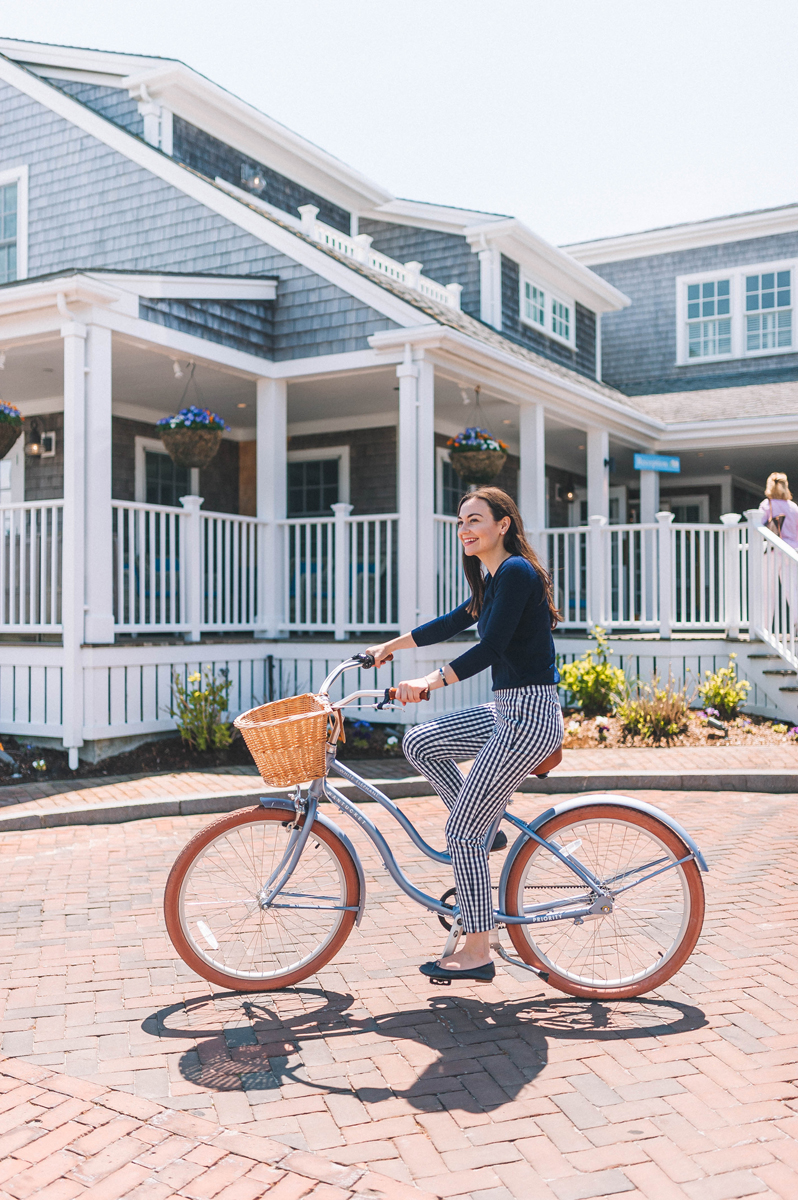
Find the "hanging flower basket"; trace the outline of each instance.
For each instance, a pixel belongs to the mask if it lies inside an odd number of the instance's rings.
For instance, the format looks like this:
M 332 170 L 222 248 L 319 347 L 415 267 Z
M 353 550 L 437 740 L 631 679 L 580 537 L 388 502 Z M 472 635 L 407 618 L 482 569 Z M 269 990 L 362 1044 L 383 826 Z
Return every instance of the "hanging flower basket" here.
M 447 442 L 452 467 L 465 483 L 480 485 L 488 484 L 498 476 L 506 462 L 508 448 L 506 444 L 493 437 L 485 429 L 470 427 Z
M 4 457 L 16 442 L 22 430 L 22 423 L 23 419 L 18 409 L 13 405 L 0 400 L 0 458 Z
M 228 428 L 225 423 L 218 415 L 192 405 L 179 411 L 176 415 L 164 418 L 157 423 L 158 431 L 165 448 L 176 465 L 186 468 L 206 468 L 218 451 L 224 430 Z

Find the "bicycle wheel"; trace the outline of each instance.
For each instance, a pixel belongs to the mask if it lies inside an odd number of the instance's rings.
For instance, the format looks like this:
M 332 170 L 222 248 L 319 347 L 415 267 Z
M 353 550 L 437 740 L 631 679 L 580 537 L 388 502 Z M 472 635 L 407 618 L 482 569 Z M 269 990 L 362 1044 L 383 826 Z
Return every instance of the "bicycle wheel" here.
M 553 817 L 536 832 L 570 852 L 611 891 L 629 887 L 616 896 L 611 915 L 586 917 L 582 924 L 571 921 L 507 926 L 515 949 L 524 961 L 547 973 L 550 985 L 571 995 L 594 999 L 632 997 L 659 987 L 682 967 L 696 945 L 704 919 L 704 893 L 700 870 L 694 859 L 654 875 L 669 862 L 677 862 L 691 852 L 667 825 L 646 813 L 609 804 L 585 806 Z M 587 894 L 581 881 L 547 850 L 531 840 L 521 848 L 510 870 L 506 895 L 507 914 L 522 915 L 525 906 Z M 627 886 L 646 875 L 654 876 L 634 886 Z
M 286 823 L 293 818 L 285 809 L 258 807 L 223 816 L 204 828 L 188 842 L 173 865 L 165 888 L 164 909 L 167 931 L 178 954 L 189 967 L 204 978 L 225 988 L 247 991 L 273 990 L 290 986 L 316 973 L 336 954 L 352 930 L 360 900 L 359 876 L 352 856 L 340 838 L 320 824 L 315 824 L 295 871 L 273 905 L 264 911 L 259 904 L 260 889 L 281 861 L 291 832 Z

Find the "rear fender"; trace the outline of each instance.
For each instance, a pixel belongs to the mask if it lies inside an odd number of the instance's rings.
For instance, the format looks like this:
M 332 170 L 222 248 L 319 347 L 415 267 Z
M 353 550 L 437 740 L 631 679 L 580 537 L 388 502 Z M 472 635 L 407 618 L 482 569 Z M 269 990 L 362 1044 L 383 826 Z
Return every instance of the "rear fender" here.
M 356 921 L 356 925 L 360 925 L 365 907 L 366 895 L 366 886 L 364 870 L 357 851 L 346 833 L 335 823 L 325 816 L 321 815 L 317 812 L 314 824 L 320 824 L 333 833 L 340 839 L 350 854 L 354 862 L 358 873 L 360 897 Z M 284 809 L 292 818 L 296 815 L 293 801 L 272 797 L 262 797 L 259 801 L 260 805 L 266 808 Z
M 587 797 L 578 797 L 556 804 L 538 815 L 527 824 L 537 833 L 541 826 L 556 816 L 580 808 L 610 803 L 618 807 L 626 808 L 645 813 L 659 820 L 674 832 L 694 855 L 701 871 L 707 873 L 708 868 L 705 858 L 694 840 L 680 824 L 664 811 L 654 806 L 632 798 L 610 794 L 598 794 Z M 523 846 L 529 839 L 529 835 L 522 831 L 511 847 L 506 857 L 499 884 L 499 907 L 507 912 L 505 903 L 507 882 L 514 861 Z

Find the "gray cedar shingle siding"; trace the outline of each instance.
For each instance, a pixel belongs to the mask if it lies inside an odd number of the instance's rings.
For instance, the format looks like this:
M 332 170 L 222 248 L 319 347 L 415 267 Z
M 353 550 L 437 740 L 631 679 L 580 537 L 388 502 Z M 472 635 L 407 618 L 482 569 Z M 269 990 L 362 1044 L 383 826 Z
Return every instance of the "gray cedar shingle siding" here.
M 726 269 L 788 258 L 798 254 L 798 233 L 788 233 L 594 266 L 590 268 L 629 296 L 633 304 L 622 312 L 605 314 L 602 321 L 602 373 L 605 381 L 631 395 L 718 388 L 753 383 L 772 383 L 798 379 L 798 354 L 785 354 L 702 364 L 676 365 L 676 277 L 699 272 L 721 273 Z
M 48 82 L 133 134 L 143 137 L 143 117 L 139 114 L 137 101 L 129 97 L 127 90 L 70 80 L 54 79 L 47 78 Z
M 574 316 L 575 322 L 576 350 L 570 348 L 527 325 L 520 320 L 520 271 L 517 263 L 502 254 L 501 263 L 502 303 L 502 333 L 508 338 L 519 343 L 540 354 L 590 377 L 595 377 L 596 322 L 594 313 L 577 303 Z
M 395 326 L 392 321 L 200 204 L 9 85 L 0 82 L 0 161 L 7 167 L 27 163 L 30 170 L 29 227 L 29 277 L 76 267 L 278 276 L 279 281 L 274 320 L 274 357 L 283 359 L 366 349 L 369 334 Z M 159 312 L 159 319 L 168 325 L 188 318 Z
M 479 319 L 480 315 L 480 272 L 478 255 L 473 253 L 465 238 L 457 235 L 361 218 L 358 225 L 359 232 L 373 237 L 373 249 L 390 256 L 400 262 L 419 261 L 423 263 L 423 274 L 440 284 L 456 283 L 462 285 L 461 304 L 462 310 Z
M 139 298 L 139 314 L 142 318 L 243 351 L 273 358 L 274 302 L 228 301 L 194 301 L 154 298 Z
M 396 489 L 397 459 L 396 426 L 382 427 L 321 434 L 291 436 L 288 443 L 288 450 L 324 449 L 333 446 L 349 445 L 350 449 L 350 499 L 354 515 L 388 513 L 397 511 L 397 493 Z
M 63 477 L 64 473 L 63 436 L 64 419 L 63 412 L 41 415 L 36 418 L 43 433 L 54 431 L 56 435 L 56 456 L 43 458 L 25 458 L 25 501 L 34 501 L 63 498 Z
M 260 163 L 179 117 L 173 116 L 173 157 L 213 180 L 218 177 L 238 187 L 242 187 L 242 167 L 263 173 L 266 181 L 265 188 L 252 194 L 297 218 L 299 206 L 311 204 L 319 209 L 319 219 L 346 234 L 350 232 L 350 213 L 272 169 Z

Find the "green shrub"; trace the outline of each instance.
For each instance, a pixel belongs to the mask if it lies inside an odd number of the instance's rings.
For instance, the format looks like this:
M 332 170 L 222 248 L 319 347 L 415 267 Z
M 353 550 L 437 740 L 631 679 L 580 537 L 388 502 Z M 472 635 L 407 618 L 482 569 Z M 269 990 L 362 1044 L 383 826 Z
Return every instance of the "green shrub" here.
M 713 673 L 705 672 L 704 681 L 698 686 L 698 694 L 705 708 L 714 708 L 722 720 L 730 720 L 738 715 L 740 705 L 744 703 L 751 686 L 749 682 L 737 679 L 736 655 L 731 653 L 728 667 L 721 668 Z
M 597 627 L 591 632 L 596 640 L 595 658 L 592 650 L 570 663 L 559 666 L 563 686 L 573 695 L 587 717 L 608 713 L 627 692 L 627 683 L 623 670 L 608 663 L 609 645 L 604 628 Z
M 229 745 L 232 740 L 233 727 L 222 719 L 227 709 L 229 692 L 232 682 L 223 670 L 218 679 L 212 671 L 206 671 L 203 685 L 202 675 L 198 672 L 189 675 L 185 685 L 176 670 L 173 681 L 171 714 L 174 718 L 182 740 L 198 751 L 219 750 Z
M 621 723 L 624 739 L 638 735 L 644 740 L 659 743 L 664 740 L 668 743 L 687 729 L 689 720 L 689 702 L 684 689 L 677 689 L 671 676 L 664 687 L 659 686 L 659 679 L 655 676 L 650 685 L 639 683 L 636 695 L 628 694 L 617 705 L 616 713 Z

